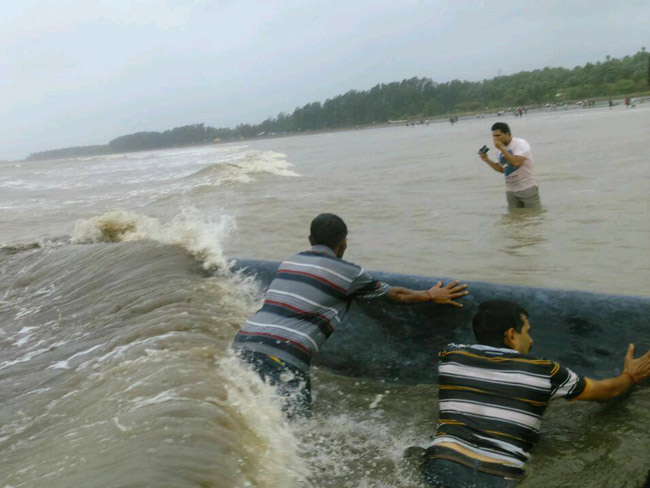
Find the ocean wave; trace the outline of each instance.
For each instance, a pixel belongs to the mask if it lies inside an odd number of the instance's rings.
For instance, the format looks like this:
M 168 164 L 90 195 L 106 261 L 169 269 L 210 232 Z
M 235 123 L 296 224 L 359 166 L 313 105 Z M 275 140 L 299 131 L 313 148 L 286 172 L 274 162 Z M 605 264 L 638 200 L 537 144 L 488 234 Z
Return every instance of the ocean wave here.
M 228 162 L 221 162 L 209 165 L 186 177 L 186 179 L 193 180 L 199 180 L 203 185 L 207 185 L 217 186 L 230 183 L 251 183 L 254 179 L 254 175 L 259 174 L 271 174 L 279 176 L 296 177 L 301 175 L 290 169 L 293 165 L 286 161 L 286 155 L 281 153 L 271 151 L 249 150 L 240 155 L 239 157 Z
M 200 265 L 177 246 L 144 240 L 117 244 L 71 245 L 8 256 L 6 265 L 0 271 L 0 318 L 5 325 L 0 331 L 0 417 L 0 450 L 3 454 L 3 479 L 8 486 L 50 487 L 82 486 L 93 487 L 124 485 L 143 486 L 281 487 L 294 488 L 307 486 L 308 468 L 300 453 L 300 442 L 293 427 L 285 422 L 275 391 L 227 351 L 237 327 L 259 302 L 259 295 L 237 275 L 216 276 L 203 272 Z
M 0 255 L 8 255 L 31 251 L 39 249 L 47 249 L 59 247 L 70 243 L 70 238 L 67 236 L 58 236 L 60 237 L 45 238 L 30 242 L 6 244 L 8 243 L 0 243 Z
M 202 263 L 206 270 L 228 269 L 230 263 L 223 250 L 223 244 L 228 237 L 235 233 L 237 228 L 235 219 L 227 215 L 221 215 L 212 219 L 207 219 L 196 208 L 186 208 L 168 224 L 155 218 L 128 211 L 112 211 L 90 219 L 77 221 L 72 233 L 72 242 L 77 244 L 123 242 L 150 239 L 161 243 L 181 246 Z
M 30 243 L 22 243 L 11 245 L 4 245 L 0 246 L 0 254 L 16 254 L 21 252 L 28 251 L 40 248 L 41 244 L 38 242 L 32 242 Z

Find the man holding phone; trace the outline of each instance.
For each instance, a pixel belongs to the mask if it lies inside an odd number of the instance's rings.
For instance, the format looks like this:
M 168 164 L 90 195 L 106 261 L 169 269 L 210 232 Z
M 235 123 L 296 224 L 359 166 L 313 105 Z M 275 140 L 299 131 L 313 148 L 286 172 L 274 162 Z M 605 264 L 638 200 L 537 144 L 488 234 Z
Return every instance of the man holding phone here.
M 520 208 L 541 209 L 537 178 L 533 166 L 531 149 L 529 144 L 525 139 L 512 137 L 509 126 L 502 122 L 497 122 L 491 127 L 494 144 L 497 150 L 497 162 L 491 160 L 487 155 L 489 149 L 485 146 L 478 151 L 479 157 L 496 171 L 504 174 L 506 182 L 506 195 L 509 209 Z

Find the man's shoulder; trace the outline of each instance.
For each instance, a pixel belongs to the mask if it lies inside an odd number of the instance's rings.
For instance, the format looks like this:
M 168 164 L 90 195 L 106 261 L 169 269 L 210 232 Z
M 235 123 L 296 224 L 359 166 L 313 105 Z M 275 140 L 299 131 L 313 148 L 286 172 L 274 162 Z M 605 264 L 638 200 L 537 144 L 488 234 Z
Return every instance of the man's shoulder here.
M 523 362 L 527 362 L 532 364 L 547 365 L 558 364 L 554 361 L 543 357 L 538 357 L 520 353 L 512 349 L 505 347 L 497 347 L 480 344 L 466 344 L 450 343 L 445 346 L 441 352 L 442 357 L 457 354 L 472 356 L 478 356 L 488 358 L 507 358 Z
M 284 264 L 297 263 L 308 265 L 313 265 L 339 272 L 344 271 L 348 274 L 355 275 L 360 274 L 363 269 L 362 267 L 354 263 L 342 259 L 328 253 L 320 252 L 313 249 L 309 249 L 301 252 L 295 253 L 282 263 Z
M 519 354 L 512 349 L 504 347 L 497 347 L 474 343 L 462 344 L 464 343 L 448 343 L 443 350 L 444 352 L 457 351 L 465 351 L 470 352 L 483 353 L 488 355 Z
M 518 137 L 514 137 L 513 136 L 512 141 L 516 147 L 526 148 L 530 149 L 530 145 L 528 141 L 525 139 Z

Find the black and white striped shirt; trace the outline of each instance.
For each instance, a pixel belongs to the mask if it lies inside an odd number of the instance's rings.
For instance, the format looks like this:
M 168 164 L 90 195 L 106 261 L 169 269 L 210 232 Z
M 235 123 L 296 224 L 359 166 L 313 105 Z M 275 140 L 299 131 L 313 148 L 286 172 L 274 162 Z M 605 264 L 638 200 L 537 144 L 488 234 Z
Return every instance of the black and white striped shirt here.
M 449 344 L 440 354 L 439 377 L 439 422 L 433 446 L 443 443 L 455 444 L 480 456 L 486 457 L 522 473 L 532 447 L 539 440 L 541 419 L 550 401 L 557 398 L 576 399 L 587 387 L 587 380 L 556 362 L 524 355 L 508 348 L 498 348 L 482 345 L 465 345 Z

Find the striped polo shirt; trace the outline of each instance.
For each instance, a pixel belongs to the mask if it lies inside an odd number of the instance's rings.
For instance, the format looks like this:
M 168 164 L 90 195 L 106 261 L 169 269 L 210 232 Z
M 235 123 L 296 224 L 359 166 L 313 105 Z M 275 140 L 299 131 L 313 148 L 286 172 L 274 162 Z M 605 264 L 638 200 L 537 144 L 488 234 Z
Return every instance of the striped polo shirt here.
M 308 371 L 313 356 L 318 353 L 327 339 L 341 322 L 353 299 L 370 300 L 382 297 L 390 291 L 390 286 L 374 279 L 361 267 L 338 258 L 328 246 L 315 245 L 308 251 L 298 253 L 281 263 L 264 297 L 262 307 L 247 320 L 234 339 L 232 346 L 234 350 L 258 352 L 274 356 L 304 371 Z
M 449 344 L 440 354 L 439 377 L 439 423 L 432 447 L 444 442 L 458 445 L 469 451 L 493 460 L 496 466 L 503 466 L 502 472 L 496 472 L 510 478 L 522 474 L 531 449 L 540 437 L 540 426 L 543 415 L 550 401 L 557 398 L 574 400 L 586 389 L 588 380 L 553 361 L 531 357 L 508 348 L 499 348 L 483 345 L 463 345 Z M 443 449 L 446 458 L 465 464 L 467 460 L 463 455 L 450 449 Z

